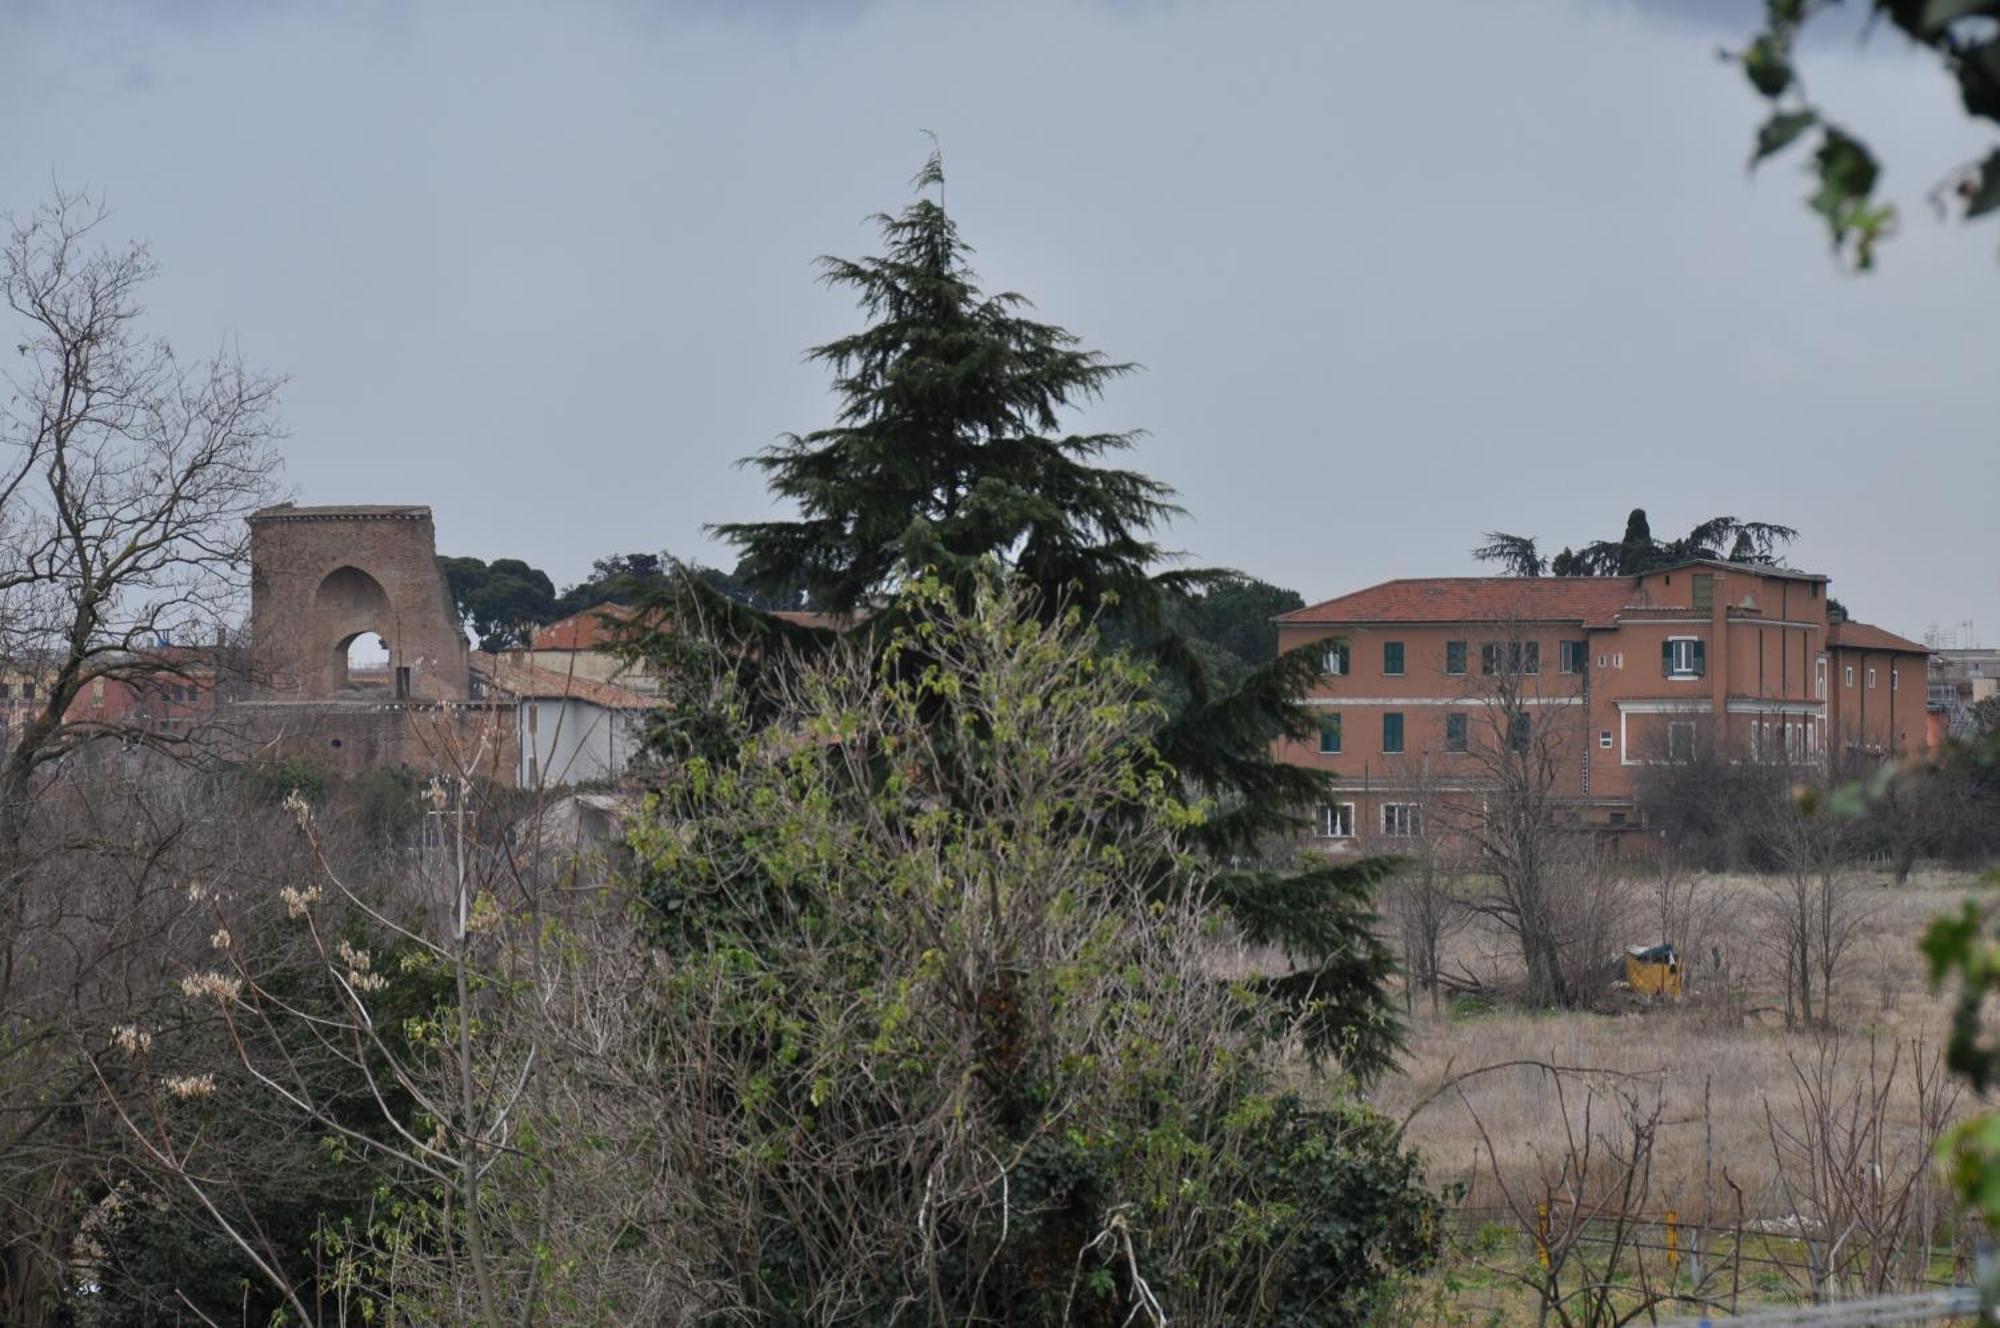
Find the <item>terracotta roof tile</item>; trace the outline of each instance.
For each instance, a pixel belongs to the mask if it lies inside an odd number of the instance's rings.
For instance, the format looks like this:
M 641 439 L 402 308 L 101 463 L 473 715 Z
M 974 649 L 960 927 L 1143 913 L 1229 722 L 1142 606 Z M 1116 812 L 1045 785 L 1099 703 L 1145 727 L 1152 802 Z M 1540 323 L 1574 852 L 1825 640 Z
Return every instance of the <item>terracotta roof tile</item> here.
M 533 639 L 533 648 L 537 650 L 604 650 L 615 641 L 619 625 L 632 622 L 638 613 L 630 606 L 606 603 L 582 611 L 537 629 Z
M 1848 620 L 1831 625 L 1828 634 L 1829 644 L 1837 647 L 1905 653 L 1930 654 L 1928 646 L 1899 636 L 1874 625 Z
M 1609 626 L 1637 592 L 1634 579 L 1624 577 L 1460 577 L 1393 580 L 1278 616 L 1276 623 L 1352 623 L 1571 622 Z
M 576 699 L 611 709 L 640 710 L 653 708 L 659 701 L 629 687 L 535 666 L 512 654 L 500 655 L 475 650 L 471 655 L 472 670 L 494 689 L 521 699 Z

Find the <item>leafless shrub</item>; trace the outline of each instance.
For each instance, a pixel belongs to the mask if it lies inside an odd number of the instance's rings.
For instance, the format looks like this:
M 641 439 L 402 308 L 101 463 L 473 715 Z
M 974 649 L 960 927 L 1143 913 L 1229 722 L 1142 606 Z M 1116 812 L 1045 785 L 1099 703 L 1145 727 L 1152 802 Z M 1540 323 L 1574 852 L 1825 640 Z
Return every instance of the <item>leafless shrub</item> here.
M 1764 1099 L 1765 1127 L 1781 1196 L 1806 1258 L 1803 1272 L 1787 1271 L 1801 1292 L 1816 1302 L 1920 1288 L 1930 1276 L 1930 1263 L 1952 1203 L 1932 1164 L 1935 1147 L 1958 1106 L 1959 1087 L 1943 1067 L 1941 1054 L 1914 1041 L 1890 1043 L 1886 1053 L 1875 1038 L 1868 1041 L 1864 1065 L 1854 1065 L 1855 1053 L 1840 1041 L 1821 1037 L 1807 1056 L 1788 1051 L 1793 1093 L 1789 1112 Z M 1913 1099 L 1905 1115 L 1903 1096 Z M 1898 1078 L 1909 1080 L 1907 1095 Z
M 1765 837 L 1780 872 L 1765 879 L 1764 933 L 1768 947 L 1779 955 L 1785 975 L 1785 1014 L 1787 1025 L 1825 1025 L 1831 1022 L 1831 999 L 1847 956 L 1862 935 L 1874 911 L 1851 869 L 1856 823 L 1838 815 L 1828 804 L 1825 791 L 1806 785 L 1768 804 Z

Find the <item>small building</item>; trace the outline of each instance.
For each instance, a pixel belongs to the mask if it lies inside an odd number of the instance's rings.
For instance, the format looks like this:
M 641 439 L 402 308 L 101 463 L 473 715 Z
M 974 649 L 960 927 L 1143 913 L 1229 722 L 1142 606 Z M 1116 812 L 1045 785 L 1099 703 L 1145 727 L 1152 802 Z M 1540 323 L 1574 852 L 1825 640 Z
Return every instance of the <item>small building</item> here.
M 471 671 L 488 702 L 505 701 L 515 706 L 514 733 L 519 754 L 514 779 L 519 788 L 536 788 L 594 783 L 617 778 L 643 748 L 645 713 L 658 704 L 658 698 L 621 684 L 538 667 L 530 661 L 528 650 L 499 655 L 474 651 Z
M 644 665 L 624 658 L 616 649 L 622 634 L 638 621 L 639 611 L 628 605 L 606 603 L 582 611 L 536 629 L 529 646 L 523 651 L 509 652 L 529 664 L 563 676 L 613 683 L 641 692 L 658 693 L 662 680 Z

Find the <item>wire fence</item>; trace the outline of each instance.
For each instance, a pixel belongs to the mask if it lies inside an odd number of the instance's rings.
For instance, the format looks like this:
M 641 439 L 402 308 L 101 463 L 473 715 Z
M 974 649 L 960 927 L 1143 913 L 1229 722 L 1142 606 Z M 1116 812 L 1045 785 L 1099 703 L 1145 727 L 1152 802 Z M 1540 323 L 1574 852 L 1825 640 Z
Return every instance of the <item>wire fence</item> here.
M 1458 1249 L 1476 1264 L 1507 1274 L 1526 1291 L 1535 1281 L 1534 1265 L 1549 1268 L 1552 1242 L 1601 1265 L 1602 1278 L 1634 1277 L 1656 1295 L 1661 1316 L 1678 1308 L 1677 1322 L 1778 1325 L 1897 1324 L 1976 1319 L 1980 1299 L 1971 1285 L 1978 1259 L 1965 1236 L 1926 1232 L 1899 1249 L 1882 1251 L 1847 1245 L 1839 1261 L 1829 1261 L 1826 1235 L 1772 1218 L 1726 1223 L 1683 1221 L 1673 1209 L 1643 1218 L 1608 1216 L 1552 1234 L 1547 1213 L 1526 1222 L 1513 1208 L 1503 1207 L 1460 1208 L 1450 1218 Z M 1872 1256 L 1880 1290 L 1897 1294 L 1827 1303 L 1824 1297 L 1868 1283 L 1853 1260 Z M 1771 1301 L 1796 1297 L 1821 1303 L 1774 1307 Z

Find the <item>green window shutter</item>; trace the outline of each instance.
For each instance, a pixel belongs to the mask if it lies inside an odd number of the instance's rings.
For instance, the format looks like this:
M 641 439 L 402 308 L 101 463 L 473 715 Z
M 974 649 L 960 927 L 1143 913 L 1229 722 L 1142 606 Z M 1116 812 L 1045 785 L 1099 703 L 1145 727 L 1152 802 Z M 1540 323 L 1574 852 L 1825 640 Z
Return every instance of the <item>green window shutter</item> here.
M 1467 670 L 1467 643 L 1463 641 L 1452 641 L 1446 643 L 1446 652 L 1445 673 L 1450 674 L 1464 674 Z
M 1448 713 L 1445 718 L 1445 742 L 1446 750 L 1452 752 L 1464 752 L 1467 748 L 1467 716 L 1462 713 Z
M 1341 750 L 1341 719 L 1339 714 L 1335 713 L 1322 716 L 1320 724 L 1320 753 L 1325 754 L 1339 754 Z
M 1697 640 L 1692 643 L 1693 671 L 1696 676 L 1705 676 L 1705 642 Z
M 1662 675 L 1671 677 L 1673 670 L 1673 641 L 1663 641 L 1662 648 Z
M 1389 675 L 1400 675 L 1404 673 L 1404 644 L 1399 641 L 1387 641 L 1383 647 L 1383 672 Z
M 1401 753 L 1404 749 L 1404 716 L 1399 712 L 1388 712 L 1383 715 L 1383 751 L 1390 754 Z

